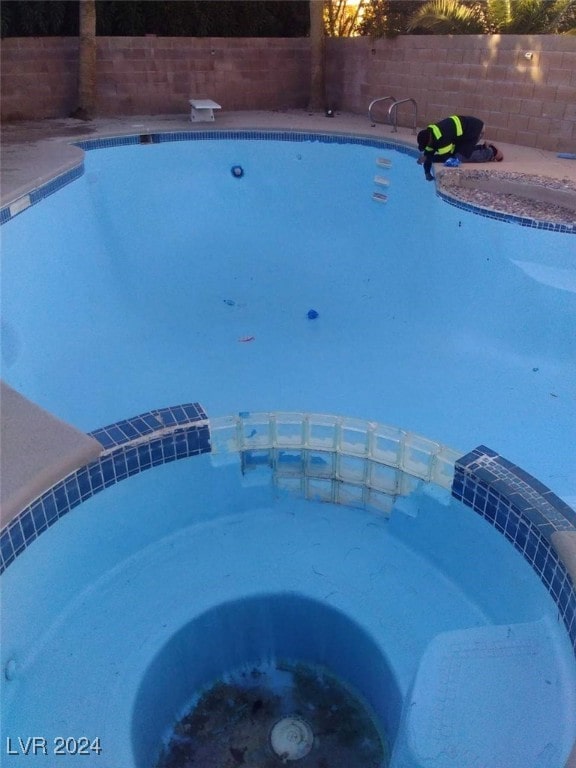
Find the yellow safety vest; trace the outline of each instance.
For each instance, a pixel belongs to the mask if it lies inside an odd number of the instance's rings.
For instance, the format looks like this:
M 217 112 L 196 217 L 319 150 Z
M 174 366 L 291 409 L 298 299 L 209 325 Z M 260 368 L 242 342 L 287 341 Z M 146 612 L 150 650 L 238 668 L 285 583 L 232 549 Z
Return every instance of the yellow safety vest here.
M 426 147 L 425 151 L 435 151 L 435 154 L 441 155 L 451 153 L 455 150 L 455 144 L 451 143 L 443 147 L 438 148 L 434 150 L 432 147 Z M 463 127 L 460 119 L 456 114 L 449 117 L 454 121 L 456 129 L 456 135 L 459 137 L 463 135 Z M 427 127 L 432 133 L 437 141 L 442 138 L 442 133 L 436 124 L 429 124 Z

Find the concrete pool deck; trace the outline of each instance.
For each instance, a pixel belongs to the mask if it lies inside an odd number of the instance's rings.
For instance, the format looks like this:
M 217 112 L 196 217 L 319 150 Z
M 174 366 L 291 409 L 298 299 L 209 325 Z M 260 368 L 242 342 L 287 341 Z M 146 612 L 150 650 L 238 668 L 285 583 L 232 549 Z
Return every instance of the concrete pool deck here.
M 85 122 L 70 118 L 12 123 L 2 126 L 1 192 L 1 205 L 5 206 L 31 190 L 81 163 L 83 152 L 72 143 L 84 139 L 162 132 L 240 129 L 289 130 L 357 134 L 395 141 L 415 147 L 416 141 L 411 129 L 401 127 L 394 133 L 389 125 L 379 124 L 373 125 L 367 116 L 338 113 L 332 118 L 328 118 L 322 113 L 311 113 L 305 110 L 223 112 L 217 114 L 214 122 L 192 123 L 188 115 L 137 116 L 114 118 L 99 118 Z M 559 204 L 569 203 L 576 212 L 576 160 L 559 158 L 554 152 L 498 142 L 505 158 L 502 162 L 468 167 L 487 169 L 495 174 L 520 174 L 549 178 L 565 184 L 569 189 L 558 197 Z M 484 139 L 490 141 L 489 128 Z M 576 225 L 576 213 L 572 221 Z

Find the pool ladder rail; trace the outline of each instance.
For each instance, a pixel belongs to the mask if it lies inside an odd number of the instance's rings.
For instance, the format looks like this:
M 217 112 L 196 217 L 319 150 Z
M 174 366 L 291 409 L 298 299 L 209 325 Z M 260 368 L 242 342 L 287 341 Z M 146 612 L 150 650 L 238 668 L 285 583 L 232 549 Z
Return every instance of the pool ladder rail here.
M 397 114 L 399 105 L 410 103 L 413 105 L 413 113 L 412 132 L 415 136 L 417 127 L 418 109 L 416 100 L 412 98 L 406 98 L 398 100 L 395 97 L 391 96 L 380 97 L 373 100 L 368 107 L 368 115 L 372 125 L 375 126 L 377 122 L 384 122 L 392 126 L 392 132 L 397 132 L 398 128 L 398 118 Z M 391 100 L 392 104 L 388 108 L 386 121 L 378 121 L 373 114 L 373 107 L 378 103 L 386 102 Z

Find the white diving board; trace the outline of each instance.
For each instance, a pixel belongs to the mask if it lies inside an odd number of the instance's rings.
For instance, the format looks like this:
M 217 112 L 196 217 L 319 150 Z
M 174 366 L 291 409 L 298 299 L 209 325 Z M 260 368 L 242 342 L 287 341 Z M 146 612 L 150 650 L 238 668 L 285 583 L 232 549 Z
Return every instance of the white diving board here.
M 191 111 L 190 118 L 192 122 L 207 122 L 214 121 L 214 110 L 217 110 L 221 109 L 221 105 L 210 99 L 190 99 L 189 103 L 191 107 Z

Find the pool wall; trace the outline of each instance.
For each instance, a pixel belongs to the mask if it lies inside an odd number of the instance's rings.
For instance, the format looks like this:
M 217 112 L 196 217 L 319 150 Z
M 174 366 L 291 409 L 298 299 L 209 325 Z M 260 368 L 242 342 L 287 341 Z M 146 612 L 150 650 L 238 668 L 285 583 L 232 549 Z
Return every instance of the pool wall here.
M 384 149 L 392 149 L 417 158 L 418 153 L 415 148 L 405 144 L 367 137 L 331 134 L 311 133 L 295 131 L 196 130 L 188 131 L 138 134 L 116 137 L 81 140 L 75 144 L 85 151 L 142 144 L 157 144 L 166 142 L 226 139 L 231 140 L 320 141 L 326 143 L 357 144 Z M 0 209 L 0 225 L 6 223 L 19 214 L 83 175 L 85 167 L 81 164 L 23 195 Z M 565 224 L 535 220 L 528 217 L 489 210 L 454 198 L 438 188 L 436 193 L 447 202 L 467 212 L 527 227 L 565 233 L 576 234 L 576 227 Z

